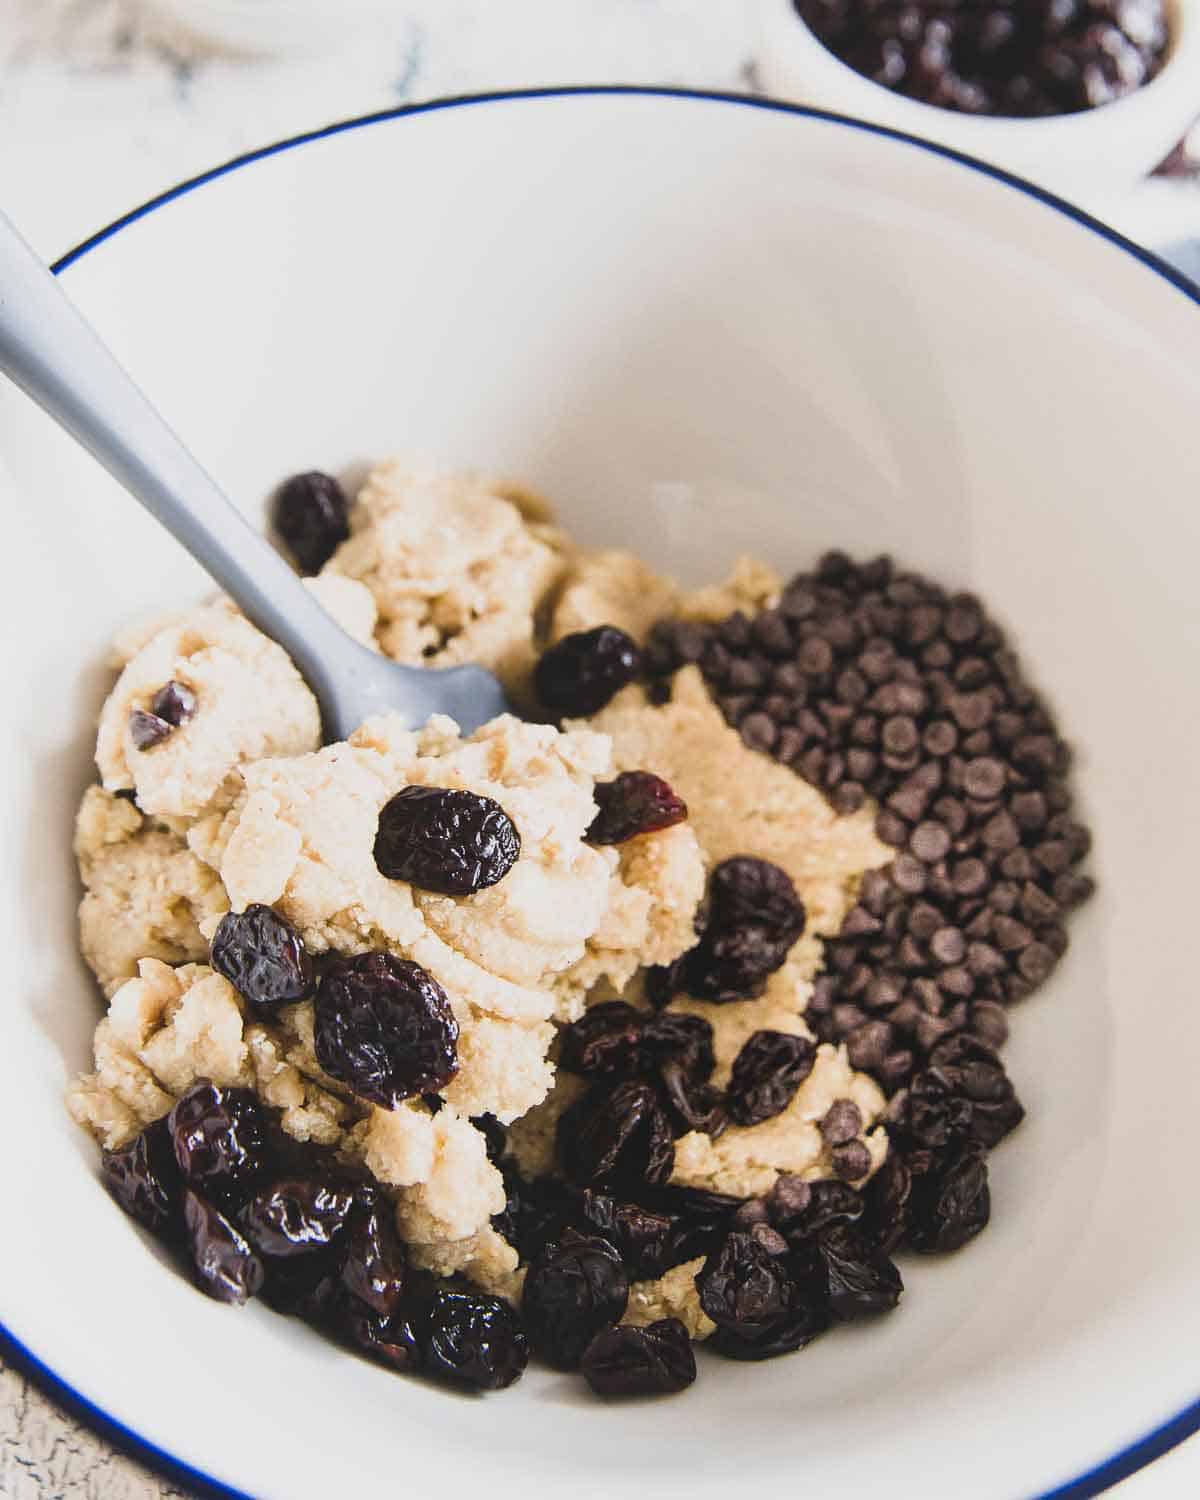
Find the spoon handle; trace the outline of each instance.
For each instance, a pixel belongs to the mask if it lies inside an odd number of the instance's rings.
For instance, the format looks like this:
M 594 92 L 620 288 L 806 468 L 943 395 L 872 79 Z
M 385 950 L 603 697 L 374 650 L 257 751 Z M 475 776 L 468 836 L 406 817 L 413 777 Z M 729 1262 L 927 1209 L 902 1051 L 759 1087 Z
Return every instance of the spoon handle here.
M 269 544 L 248 523 L 157 412 L 6 217 L 0 213 L 0 369 L 87 449 L 192 555 L 255 623 L 286 650 L 322 702 L 329 664 L 348 654 L 349 639 Z

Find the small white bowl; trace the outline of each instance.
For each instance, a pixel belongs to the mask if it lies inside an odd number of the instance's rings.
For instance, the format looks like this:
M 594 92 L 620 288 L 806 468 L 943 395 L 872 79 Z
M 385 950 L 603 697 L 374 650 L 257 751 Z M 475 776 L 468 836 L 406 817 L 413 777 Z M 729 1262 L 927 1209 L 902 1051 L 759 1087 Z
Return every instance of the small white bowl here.
M 971 116 L 913 100 L 868 79 L 835 56 L 802 20 L 791 0 L 760 0 L 761 45 L 759 55 L 762 81 L 768 93 L 785 100 L 826 108 L 928 139 L 1013 172 L 1066 196 L 1083 197 L 1128 188 L 1158 165 L 1183 136 L 1200 109 L 1200 0 L 1169 0 L 1171 40 L 1165 65 L 1152 81 L 1125 98 L 1108 105 L 1070 115 L 1023 119 Z
M 750 1367 L 702 1355 L 701 1379 L 678 1399 L 628 1405 L 591 1401 L 578 1380 L 540 1368 L 497 1397 L 474 1401 L 356 1360 L 264 1308 L 226 1309 L 200 1296 L 156 1255 L 100 1188 L 95 1147 L 64 1114 L 63 1086 L 87 1061 L 100 999 L 78 956 L 71 820 L 91 765 L 107 641 L 129 619 L 200 596 L 209 585 L 183 552 L 20 394 L 0 388 L 0 695 L 6 732 L 0 736 L 0 1060 L 0 1329 L 127 1433 L 234 1494 L 276 1500 L 403 1494 L 507 1500 L 722 1500 L 765 1492 L 847 1500 L 1006 1500 L 1089 1495 L 1200 1423 L 1200 1199 L 1191 1182 L 1200 1045 L 1195 946 L 1200 700 L 1200 464 L 1192 437 L 1200 404 L 1200 300 L 1109 234 L 1020 185 L 875 129 L 747 99 L 589 91 L 458 101 L 317 132 L 175 191 L 67 259 L 63 283 L 194 450 L 254 518 L 281 475 L 406 451 L 516 475 L 549 495 L 582 543 L 630 547 L 697 583 L 749 550 L 790 571 L 831 545 L 896 557 L 984 595 L 1014 636 L 1074 743 L 1100 892 L 1072 925 L 1072 949 L 1050 982 L 1016 1012 L 1007 1058 L 1030 1117 L 992 1156 L 993 1225 L 954 1257 L 904 1257 L 905 1298 L 893 1318 L 840 1331 L 796 1356 Z

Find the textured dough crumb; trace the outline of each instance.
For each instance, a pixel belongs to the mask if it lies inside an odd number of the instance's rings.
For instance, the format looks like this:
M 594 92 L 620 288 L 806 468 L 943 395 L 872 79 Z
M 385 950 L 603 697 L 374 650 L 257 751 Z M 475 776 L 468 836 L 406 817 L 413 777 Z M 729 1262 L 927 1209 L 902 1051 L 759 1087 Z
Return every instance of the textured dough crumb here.
M 85 794 L 77 817 L 75 847 L 85 891 L 79 910 L 81 948 L 106 997 L 137 973 L 138 960 L 150 957 L 174 964 L 205 959 L 209 950 L 201 925 L 215 921 L 229 906 L 220 879 L 189 851 L 183 839 L 143 818 L 132 802 L 91 786 Z
M 451 474 L 392 461 L 372 470 L 351 513 L 351 537 L 340 547 L 324 572 L 358 579 L 372 591 L 378 610 L 378 640 L 387 654 L 400 661 L 442 667 L 473 661 L 493 669 L 516 697 L 525 698 L 534 661 L 534 623 L 563 572 L 565 541 L 551 526 L 528 520 L 532 502 L 496 481 L 472 474 Z
M 133 789 L 143 813 L 187 819 L 199 816 L 211 803 L 227 805 L 237 791 L 239 767 L 265 756 L 301 753 L 320 744 L 320 721 L 316 700 L 283 650 L 231 609 L 220 603 L 195 609 L 150 636 L 123 669 L 102 710 L 95 758 L 106 790 Z M 190 689 L 197 699 L 194 715 L 152 747 L 139 751 L 130 735 L 130 713 L 136 709 L 149 712 L 154 694 L 172 679 Z
M 630 1288 L 629 1302 L 622 1322 L 635 1326 L 644 1326 L 664 1318 L 676 1318 L 683 1323 L 693 1340 L 706 1339 L 717 1327 L 701 1308 L 694 1278 L 705 1263 L 701 1257 L 672 1268 L 656 1280 L 633 1283 Z

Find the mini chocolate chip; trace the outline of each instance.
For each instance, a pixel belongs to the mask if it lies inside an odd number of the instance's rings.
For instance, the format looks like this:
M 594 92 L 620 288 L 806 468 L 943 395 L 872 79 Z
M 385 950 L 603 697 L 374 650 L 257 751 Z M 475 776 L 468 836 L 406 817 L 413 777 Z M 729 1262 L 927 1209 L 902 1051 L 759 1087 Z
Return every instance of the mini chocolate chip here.
M 946 707 L 960 730 L 970 733 L 982 729 L 991 719 L 993 712 L 993 705 L 989 695 L 981 691 L 962 693 L 955 692 L 949 697 Z
M 800 1218 L 809 1208 L 813 1195 L 811 1185 L 798 1175 L 784 1173 L 779 1176 L 767 1196 L 767 1204 L 772 1218 L 776 1224 L 784 1225 L 793 1220 Z
M 900 967 L 907 972 L 918 972 L 926 967 L 928 960 L 924 951 L 911 935 L 906 934 L 901 940 L 897 953 L 897 957 Z
M 1052 875 L 1058 875 L 1067 869 L 1071 862 L 1070 848 L 1064 840 L 1048 840 L 1036 846 L 1033 852 L 1033 857 L 1037 864 Z
M 957 966 L 945 969 L 940 975 L 938 982 L 944 992 L 956 998 L 968 999 L 974 994 L 975 980 L 966 967 Z
M 1048 977 L 1056 962 L 1055 954 L 1044 942 L 1034 942 L 1023 949 L 1017 961 L 1017 966 L 1021 976 L 1034 985 L 1038 985 Z
M 174 726 L 157 715 L 135 708 L 129 714 L 129 731 L 131 740 L 138 751 L 145 751 L 162 742 L 170 735 Z
M 961 801 L 952 797 L 942 797 L 936 800 L 930 811 L 936 820 L 944 825 L 953 838 L 958 838 L 964 831 L 968 822 L 968 810 Z
M 863 1128 L 863 1116 L 858 1106 L 848 1098 L 836 1099 L 819 1123 L 819 1129 L 826 1143 L 832 1146 L 841 1145 L 857 1137 Z
M 896 856 L 891 868 L 892 878 L 897 889 L 907 895 L 919 895 L 925 888 L 927 876 L 924 865 L 910 853 L 902 852 Z
M 965 956 L 967 949 L 966 940 L 961 930 L 952 926 L 944 926 L 934 933 L 930 940 L 930 951 L 939 964 L 946 966 L 958 964 Z
M 770 1216 L 766 1200 L 762 1198 L 750 1198 L 740 1204 L 733 1216 L 734 1225 L 740 1230 L 749 1231 L 756 1225 L 769 1223 Z
M 930 798 L 930 791 L 911 776 L 888 796 L 886 806 L 911 823 L 917 823 L 923 818 Z
M 838 935 L 843 938 L 873 936 L 882 930 L 882 924 L 878 917 L 873 914 L 862 904 L 856 904 L 846 915 Z
M 1048 947 L 1057 959 L 1062 957 L 1069 945 L 1069 939 L 1065 928 L 1056 922 L 1043 928 L 1039 935 L 1040 941 Z
M 968 761 L 964 774 L 964 789 L 970 796 L 981 799 L 988 799 L 998 796 L 1004 788 L 1006 778 L 1003 763 L 993 757 L 983 756 Z
M 911 994 L 922 1009 L 932 1014 L 940 1014 L 944 1007 L 944 996 L 936 981 L 928 978 L 918 978 L 912 982 Z
M 941 628 L 943 615 L 941 608 L 931 604 L 916 604 L 908 613 L 905 624 L 908 640 L 915 646 L 919 646 L 933 639 Z
M 847 1055 L 852 1067 L 866 1071 L 874 1069 L 888 1052 L 892 1043 L 893 1029 L 886 1021 L 865 1021 L 846 1036 Z
M 1001 873 L 1006 879 L 1016 881 L 1029 881 L 1036 875 L 1036 867 L 1027 849 L 1018 847 L 1011 850 L 1001 859 L 999 867 Z
M 895 756 L 906 756 L 916 749 L 920 741 L 920 734 L 915 721 L 907 715 L 903 714 L 886 719 L 883 723 L 881 733 L 881 742 L 886 752 Z
M 748 748 L 762 752 L 769 752 L 775 744 L 778 736 L 778 726 L 765 712 L 754 712 L 746 715 L 741 721 L 739 727 L 742 739 Z
M 1091 877 L 1067 871 L 1056 878 L 1053 885 L 1054 898 L 1060 905 L 1069 909 L 1078 905 L 1085 901 L 1095 892 L 1095 882 Z
M 983 622 L 981 609 L 976 601 L 966 596 L 959 596 L 952 600 L 949 608 L 946 613 L 944 626 L 946 637 L 957 645 L 963 645 L 973 640 L 979 635 Z
M 885 910 L 893 893 L 887 874 L 882 870 L 874 869 L 865 872 L 860 882 L 859 901 L 875 915 L 880 917 Z
M 997 947 L 1005 952 L 1013 952 L 1026 947 L 1035 939 L 1032 931 L 1024 924 L 1008 915 L 998 913 L 993 924 L 993 939 Z
M 1036 832 L 1046 825 L 1049 814 L 1045 797 L 1042 792 L 1035 790 L 1019 793 L 1012 798 L 1010 810 L 1019 827 L 1026 832 Z
M 867 1019 L 865 1011 L 857 1006 L 845 1003 L 837 1003 L 832 1008 L 831 1014 L 834 1025 L 840 1033 L 850 1032 L 865 1023 Z
M 866 792 L 863 786 L 855 781 L 845 781 L 836 787 L 831 797 L 832 806 L 840 815 L 847 816 L 857 812 L 866 802 Z
M 900 847 L 910 842 L 909 825 L 897 814 L 886 808 L 880 810 L 876 817 L 875 832 L 880 841 L 892 847 Z
M 836 1176 L 844 1181 L 853 1182 L 865 1176 L 870 1171 L 871 1159 L 869 1150 L 863 1142 L 855 1140 L 834 1147 L 831 1152 L 831 1163 Z
M 909 911 L 907 923 L 908 931 L 920 941 L 928 941 L 944 924 L 943 914 L 930 903 L 922 901 L 914 904 Z
M 804 734 L 797 728 L 789 726 L 781 729 L 775 744 L 774 752 L 777 758 L 787 764 L 791 764 L 799 757 L 803 750 L 806 742 Z
M 922 663 L 930 670 L 943 670 L 952 665 L 954 658 L 952 649 L 946 641 L 937 639 L 925 646 L 921 654 Z
M 940 719 L 931 722 L 925 729 L 922 736 L 923 747 L 931 756 L 944 757 L 953 752 L 958 743 L 958 730 L 950 720 Z
M 1020 843 L 1020 832 L 1013 818 L 1005 809 L 991 817 L 982 830 L 982 838 L 986 847 L 996 853 L 1003 853 L 1015 848 Z
M 786 1255 L 791 1251 L 787 1239 L 768 1223 L 759 1223 L 754 1225 L 750 1232 L 753 1240 L 770 1255 L 774 1257 Z
M 875 1070 L 875 1075 L 885 1088 L 898 1087 L 911 1077 L 915 1064 L 914 1053 L 908 1049 L 900 1049 L 886 1056 Z
M 797 653 L 796 660 L 807 675 L 818 677 L 823 676 L 831 670 L 834 660 L 834 653 L 828 642 L 819 636 L 811 636 L 802 643 Z
M 786 619 L 779 611 L 767 610 L 757 615 L 752 624 L 752 634 L 768 654 L 780 658 L 790 656 L 794 648 L 793 639 Z
M 928 820 L 917 824 L 908 842 L 912 853 L 926 864 L 934 863 L 943 858 L 949 852 L 951 844 L 951 836 L 948 830 L 938 822 Z
M 1009 1035 L 1009 1026 L 1006 1014 L 1002 1006 L 992 1001 L 980 1000 L 971 1005 L 968 1014 L 968 1026 L 971 1032 L 986 1044 L 997 1050 L 1004 1045 Z
M 919 1045 L 924 1051 L 929 1052 L 956 1029 L 948 1017 L 924 1014 L 919 1019 L 915 1028 L 916 1039 Z
M 987 895 L 987 902 L 994 912 L 1006 914 L 1010 914 L 1016 907 L 1019 900 L 1020 888 L 1011 882 L 1003 881 L 993 886 Z
M 1007 967 L 1006 961 L 1000 952 L 988 942 L 974 941 L 969 944 L 967 951 L 967 968 L 974 977 L 981 978 L 1002 973 Z
M 988 882 L 988 875 L 986 867 L 982 861 L 977 858 L 968 858 L 956 862 L 951 871 L 950 877 L 953 888 L 960 896 L 973 896 L 984 890 Z
M 196 694 L 184 684 L 172 679 L 157 691 L 151 703 L 152 713 L 172 727 L 178 727 L 195 715 L 197 704 Z
M 882 973 L 875 976 L 868 985 L 865 998 L 867 1006 L 873 1010 L 884 1009 L 899 1002 L 903 992 L 901 985 L 894 975 Z
M 862 747 L 869 747 L 877 744 L 879 736 L 879 722 L 876 716 L 869 714 L 855 716 L 850 727 L 850 739 L 852 744 Z

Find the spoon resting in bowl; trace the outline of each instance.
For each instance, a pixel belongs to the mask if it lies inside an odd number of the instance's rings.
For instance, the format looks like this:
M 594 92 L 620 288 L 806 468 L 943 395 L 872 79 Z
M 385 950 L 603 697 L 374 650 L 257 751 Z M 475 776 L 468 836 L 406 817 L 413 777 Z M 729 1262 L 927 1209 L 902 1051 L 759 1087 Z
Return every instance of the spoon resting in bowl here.
M 46 411 L 179 541 L 254 623 L 286 650 L 318 700 L 326 742 L 346 739 L 369 716 L 383 712 L 401 713 L 414 729 L 439 712 L 455 719 L 464 735 L 511 708 L 495 675 L 476 665 L 434 670 L 401 665 L 355 641 L 329 616 L 276 551 L 252 527 L 157 412 L 7 218 L 0 214 L 0 370 Z

